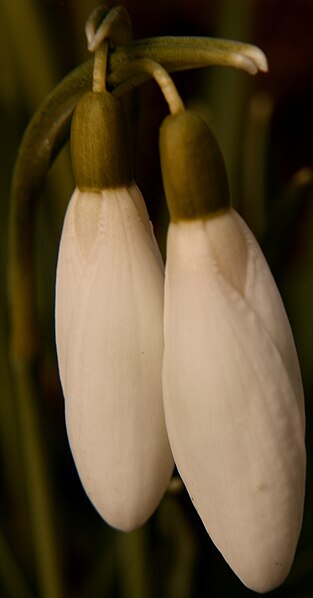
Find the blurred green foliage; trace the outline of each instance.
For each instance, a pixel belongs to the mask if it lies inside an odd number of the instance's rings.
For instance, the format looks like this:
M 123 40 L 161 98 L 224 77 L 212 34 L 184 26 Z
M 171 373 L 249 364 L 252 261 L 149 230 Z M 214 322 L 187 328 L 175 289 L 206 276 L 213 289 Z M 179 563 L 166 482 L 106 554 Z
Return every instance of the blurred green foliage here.
M 47 452 L 45 467 L 50 486 L 61 589 L 57 583 L 44 588 L 38 581 L 38 554 L 31 522 L 32 503 L 27 487 L 30 482 L 25 465 L 25 444 L 19 434 L 20 406 L 16 401 L 9 361 L 9 326 L 6 290 L 7 268 L 7 230 L 10 181 L 19 143 L 27 123 L 46 96 L 63 76 L 87 57 L 83 24 L 96 3 L 87 0 L 0 0 L 0 190 L 0 427 L 1 462 L 0 595 L 11 597 L 50 596 L 133 598 L 163 598 L 241 597 L 252 595 L 233 574 L 209 539 L 183 488 L 168 493 L 150 522 L 133 534 L 123 534 L 109 528 L 96 513 L 84 494 L 72 460 L 65 431 L 62 394 L 58 377 L 54 339 L 54 283 L 58 243 L 65 209 L 73 187 L 68 148 L 64 149 L 52 168 L 39 206 L 36 243 L 38 308 L 40 327 L 40 359 L 37 365 L 39 425 Z M 310 598 L 313 594 L 312 437 L 313 353 L 313 124 L 312 117 L 313 91 L 313 5 L 309 0 L 287 3 L 281 0 L 158 0 L 126 0 L 123 4 L 132 17 L 136 37 L 159 35 L 215 35 L 258 44 L 267 53 L 270 73 L 252 78 L 243 73 L 219 67 L 174 75 L 174 79 L 187 105 L 193 105 L 209 119 L 222 147 L 228 168 L 234 204 L 246 219 L 261 242 L 287 307 L 300 357 L 306 398 L 308 465 L 307 496 L 303 529 L 291 574 L 285 584 L 272 594 L 284 598 Z M 154 83 L 147 83 L 133 94 L 129 111 L 132 130 L 136 180 L 145 197 L 160 245 L 164 253 L 168 218 L 162 189 L 158 152 L 158 129 L 168 108 Z

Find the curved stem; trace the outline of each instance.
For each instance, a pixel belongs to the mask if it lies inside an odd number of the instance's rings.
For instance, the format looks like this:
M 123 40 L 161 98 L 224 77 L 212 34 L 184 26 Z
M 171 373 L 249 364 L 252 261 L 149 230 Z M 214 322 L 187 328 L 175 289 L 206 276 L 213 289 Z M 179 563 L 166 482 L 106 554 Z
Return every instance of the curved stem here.
M 38 411 L 40 402 L 37 380 L 38 376 L 34 367 L 38 351 L 36 305 L 34 251 L 36 200 L 43 186 L 48 170 L 59 150 L 68 138 L 70 119 L 78 99 L 85 90 L 90 81 L 90 69 L 88 65 L 88 80 L 85 75 L 85 67 L 81 69 L 78 78 L 74 75 L 68 78 L 66 86 L 60 86 L 57 93 L 52 93 L 34 117 L 25 134 L 19 152 L 14 172 L 10 205 L 9 236 L 9 302 L 11 325 L 11 341 L 10 352 L 17 411 L 19 422 L 19 433 L 28 492 L 28 498 L 40 588 L 40 595 L 46 598 L 58 598 L 62 596 L 60 571 L 55 538 L 55 528 L 52 510 L 52 496 L 50 488 L 44 436 Z
M 36 199 L 42 190 L 47 173 L 56 156 L 68 138 L 71 118 L 76 105 L 81 96 L 92 83 L 92 61 L 79 68 L 79 72 L 74 71 L 47 98 L 26 129 L 18 154 L 13 175 L 10 203 L 9 230 L 9 276 L 8 280 L 11 327 L 11 354 L 13 358 L 33 359 L 37 352 L 37 328 L 34 283 L 34 227 L 36 208 Z
M 132 39 L 133 35 L 132 25 L 130 17 L 128 13 L 124 7 L 120 6 L 115 7 L 110 10 L 103 6 L 98 6 L 91 14 L 86 23 L 85 29 L 89 51 L 94 52 L 104 39 L 109 39 L 115 45 L 122 45 L 128 42 Z
M 108 40 L 103 40 L 96 49 L 94 58 L 93 81 L 93 85 L 92 87 L 94 92 L 101 92 L 105 91 L 106 85 L 107 58 L 108 56 Z
M 128 12 L 122 7 L 116 7 L 109 10 L 104 6 L 98 6 L 91 14 L 87 21 L 85 30 L 88 43 L 88 49 L 95 53 L 93 75 L 93 92 L 103 92 L 106 88 L 107 62 L 108 56 L 109 42 L 122 44 L 128 42 L 132 39 L 132 24 Z
M 155 79 L 159 86 L 168 104 L 171 113 L 175 114 L 184 110 L 184 105 L 182 100 L 172 79 L 166 70 L 158 63 L 153 60 L 145 58 L 139 59 L 132 62 L 125 67 L 125 82 L 118 87 L 118 95 L 123 95 L 123 91 L 125 88 L 129 91 L 129 86 L 135 81 L 137 76 L 140 77 L 144 73 Z M 123 71 L 120 76 L 124 76 Z
M 215 65 L 226 66 L 245 70 L 250 74 L 255 74 L 259 71 L 267 71 L 267 62 L 264 53 L 255 46 L 234 41 L 210 38 L 192 37 L 159 37 L 136 40 L 123 46 L 120 46 L 111 52 L 109 60 L 109 71 L 108 82 L 113 90 L 120 85 L 125 82 L 125 67 L 133 61 L 143 58 L 148 58 L 154 60 L 160 64 L 169 72 Z M 137 84 L 148 78 L 146 74 L 142 78 Z

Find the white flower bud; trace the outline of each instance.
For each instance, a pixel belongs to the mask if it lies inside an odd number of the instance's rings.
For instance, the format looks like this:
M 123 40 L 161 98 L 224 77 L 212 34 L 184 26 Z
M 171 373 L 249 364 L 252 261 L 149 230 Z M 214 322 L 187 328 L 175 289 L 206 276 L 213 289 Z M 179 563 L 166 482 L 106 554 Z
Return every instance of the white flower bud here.
M 134 183 L 129 187 L 106 189 L 98 192 L 74 190 L 65 219 L 59 253 L 56 289 L 56 338 L 60 373 L 65 399 L 66 424 L 72 453 L 83 485 L 90 499 L 103 518 L 114 527 L 127 531 L 144 523 L 156 508 L 167 487 L 173 468 L 173 462 L 166 432 L 162 400 L 161 377 L 163 346 L 163 265 L 151 228 L 143 199 Z
M 263 255 L 251 232 L 234 209 L 203 219 L 181 220 L 169 226 L 165 290 L 165 348 L 163 372 L 163 388 L 167 428 L 175 461 L 192 500 L 210 536 L 234 571 L 249 588 L 259 592 L 267 592 L 282 583 L 291 567 L 302 523 L 305 478 L 304 403 L 298 360 L 288 320 L 278 291 Z

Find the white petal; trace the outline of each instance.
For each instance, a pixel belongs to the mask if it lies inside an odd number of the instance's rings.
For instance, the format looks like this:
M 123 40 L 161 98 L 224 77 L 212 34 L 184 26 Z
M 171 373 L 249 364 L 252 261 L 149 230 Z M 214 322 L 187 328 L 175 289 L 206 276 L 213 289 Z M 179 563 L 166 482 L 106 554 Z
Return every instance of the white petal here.
M 72 294 L 74 301 L 68 309 L 69 322 L 65 360 L 63 368 L 63 387 L 65 399 L 67 429 L 75 462 L 85 490 L 98 511 L 111 525 L 124 530 L 130 530 L 144 523 L 157 506 L 168 484 L 173 466 L 165 425 L 161 389 L 161 370 L 163 347 L 163 271 L 141 196 L 136 190 L 118 189 L 102 193 L 98 230 L 95 241 L 89 252 L 76 288 Z M 61 283 L 58 279 L 57 294 Z M 60 300 L 56 308 L 61 310 Z
M 72 310 L 82 272 L 85 264 L 85 260 L 82 254 L 77 240 L 74 221 L 75 210 L 77 202 L 81 194 L 79 190 L 75 189 L 68 206 L 64 222 L 61 240 L 59 250 L 56 283 L 56 308 L 55 312 L 56 320 L 56 339 L 59 369 L 61 380 L 64 378 L 64 368 L 69 326 Z
M 233 212 L 234 216 L 238 223 L 246 240 L 249 258 L 247 268 L 247 276 L 245 290 L 245 297 L 250 306 L 260 317 L 269 334 L 276 345 L 281 355 L 293 386 L 295 397 L 297 401 L 304 431 L 305 423 L 303 392 L 300 369 L 296 350 L 292 333 L 287 315 L 275 282 L 262 252 L 256 240 L 246 224 L 236 212 Z
M 262 320 L 263 313 L 254 310 L 225 274 L 227 261 L 212 241 L 214 221 L 171 224 L 169 229 L 165 295 L 165 348 L 163 374 L 164 402 L 168 432 L 175 461 L 197 510 L 213 540 L 229 564 L 248 587 L 260 592 L 268 591 L 281 583 L 290 569 L 302 523 L 305 469 L 305 451 L 303 437 L 302 414 L 283 358 Z M 239 240 L 234 240 L 239 248 L 238 255 L 243 255 Z M 218 224 L 219 234 L 223 237 L 221 220 Z
M 221 217 L 206 220 L 204 224 L 208 237 L 210 251 L 216 262 L 219 272 L 224 276 L 225 280 L 237 289 L 244 297 L 249 306 L 261 319 L 264 326 L 279 350 L 291 380 L 294 390 L 302 420 L 303 431 L 305 424 L 303 393 L 299 363 L 289 322 L 278 290 L 263 254 L 255 238 L 241 217 L 234 210 L 230 210 Z
M 102 194 L 88 191 L 82 192 L 76 188 L 70 200 L 65 217 L 63 227 L 59 250 L 56 281 L 56 308 L 55 312 L 56 326 L 56 341 L 61 382 L 64 378 L 64 367 L 70 323 L 74 304 L 83 271 L 86 265 L 88 256 L 94 244 L 98 243 L 97 229 L 99 224 L 99 217 Z M 144 200 L 136 184 L 134 184 L 128 188 L 119 190 L 120 197 L 130 196 L 136 208 L 143 227 L 151 238 L 154 254 L 162 272 L 164 268 L 162 258 L 149 219 Z M 107 190 L 105 194 L 107 201 L 115 199 L 117 193 L 113 190 Z M 102 220 L 102 234 L 107 226 Z M 94 253 L 98 251 L 96 246 Z

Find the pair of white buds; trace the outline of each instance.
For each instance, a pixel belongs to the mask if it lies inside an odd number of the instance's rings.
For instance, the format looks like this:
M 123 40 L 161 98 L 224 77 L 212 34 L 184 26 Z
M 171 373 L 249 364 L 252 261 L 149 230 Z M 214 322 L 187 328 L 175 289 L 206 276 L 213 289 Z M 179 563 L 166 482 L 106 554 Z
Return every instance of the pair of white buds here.
M 56 339 L 60 374 L 65 398 L 66 423 L 71 449 L 83 486 L 100 515 L 112 526 L 127 532 L 143 524 L 156 509 L 169 484 L 174 463 L 211 538 L 243 583 L 258 592 L 266 592 L 283 582 L 291 567 L 302 523 L 305 478 L 304 403 L 298 359 L 285 310 L 263 254 L 247 225 L 218 193 L 225 194 L 225 182 L 219 171 L 221 158 L 214 144 L 213 156 L 207 156 L 206 142 L 197 142 L 190 151 L 196 156 L 188 168 L 178 150 L 167 174 L 167 163 L 173 153 L 171 142 L 173 130 L 161 129 L 161 158 L 165 189 L 171 214 L 168 236 L 165 281 L 163 264 L 141 194 L 129 174 L 114 175 L 114 181 L 97 183 L 84 185 L 81 180 L 72 197 L 66 214 L 59 252 L 56 291 Z M 214 161 L 208 165 L 210 184 L 201 174 L 201 154 Z M 214 196 L 215 206 L 204 211 L 208 193 Z M 185 144 L 178 140 L 178 147 L 193 145 L 184 131 Z

